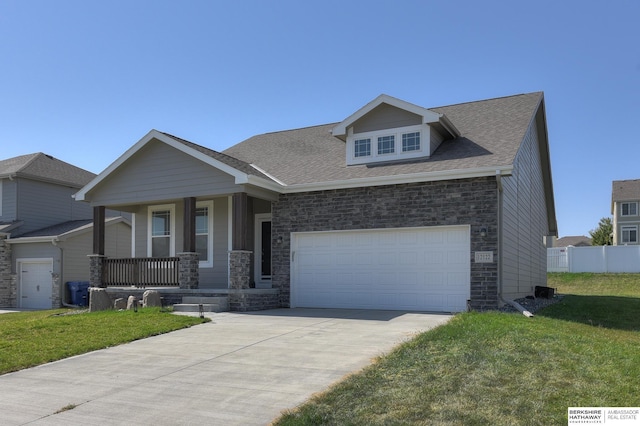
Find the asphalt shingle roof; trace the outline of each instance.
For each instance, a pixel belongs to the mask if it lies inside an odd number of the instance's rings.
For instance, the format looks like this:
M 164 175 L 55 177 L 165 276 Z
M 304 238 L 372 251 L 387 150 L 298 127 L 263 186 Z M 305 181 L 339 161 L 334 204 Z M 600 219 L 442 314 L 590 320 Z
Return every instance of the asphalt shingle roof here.
M 620 201 L 635 200 L 640 200 L 640 178 L 635 180 L 629 180 L 613 181 L 612 186 L 612 202 Z
M 0 160 L 0 177 L 5 177 L 14 176 L 47 181 L 58 183 L 80 188 L 89 182 L 96 176 L 95 174 L 52 157 L 43 153 L 34 153 L 2 160 Z
M 330 131 L 337 123 L 259 135 L 254 136 L 222 152 L 248 165 L 253 164 L 288 185 L 312 183 L 407 174 L 487 167 L 498 167 L 511 165 L 543 96 L 541 92 L 526 94 L 434 108 L 429 109 L 438 113 L 444 113 L 461 133 L 460 137 L 442 143 L 430 158 L 403 162 L 346 166 L 345 142 L 331 135 Z M 256 170 L 250 172 L 256 176 Z

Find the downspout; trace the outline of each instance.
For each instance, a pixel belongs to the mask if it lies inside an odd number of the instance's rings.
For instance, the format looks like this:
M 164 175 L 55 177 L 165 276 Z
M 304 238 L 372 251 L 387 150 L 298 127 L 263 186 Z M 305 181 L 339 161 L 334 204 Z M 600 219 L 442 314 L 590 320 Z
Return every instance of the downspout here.
M 503 298 L 503 283 L 502 279 L 503 257 L 503 252 L 501 248 L 503 231 L 502 215 L 503 203 L 503 189 L 501 171 L 496 169 L 497 195 L 498 200 L 497 223 L 497 254 L 498 252 L 497 260 L 498 264 L 497 271 L 497 276 L 498 298 L 500 302 L 512 306 L 524 315 L 528 317 L 533 317 L 534 315 L 519 304 L 513 300 Z

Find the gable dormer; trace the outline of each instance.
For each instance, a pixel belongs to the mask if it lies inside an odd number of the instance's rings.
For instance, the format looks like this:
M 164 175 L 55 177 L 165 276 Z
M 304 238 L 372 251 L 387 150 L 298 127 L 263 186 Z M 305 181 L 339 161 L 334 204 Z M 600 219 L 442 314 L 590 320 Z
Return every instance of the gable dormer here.
M 372 101 L 334 127 L 332 131 L 333 135 L 346 142 L 346 165 L 352 165 L 423 158 L 429 158 L 440 144 L 445 140 L 454 138 L 460 135 L 457 129 L 443 114 L 439 114 L 429 110 L 383 94 Z

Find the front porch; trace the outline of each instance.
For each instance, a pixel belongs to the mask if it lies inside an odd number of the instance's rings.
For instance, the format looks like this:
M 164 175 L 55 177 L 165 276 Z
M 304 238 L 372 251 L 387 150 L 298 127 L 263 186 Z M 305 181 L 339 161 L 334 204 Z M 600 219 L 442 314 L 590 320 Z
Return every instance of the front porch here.
M 148 252 L 149 257 L 111 258 L 104 256 L 105 206 L 94 207 L 93 248 L 94 254 L 90 255 L 90 286 L 106 288 L 113 302 L 116 298 L 133 296 L 141 298 L 145 290 L 153 289 L 159 292 L 165 305 L 183 304 L 195 298 L 227 298 L 230 311 L 248 311 L 277 308 L 281 307 L 279 289 L 272 289 L 270 283 L 271 253 L 270 201 L 256 200 L 244 193 L 237 193 L 224 198 L 220 197 L 204 203 L 212 207 L 208 210 L 197 207 L 203 203 L 194 196 L 172 202 L 162 225 L 170 233 L 165 252 L 168 256 L 155 256 L 156 241 L 149 236 L 156 232 L 155 223 L 148 223 L 156 219 L 146 212 L 152 210 L 152 206 L 146 205 L 128 206 L 134 216 L 133 224 L 143 224 L 133 231 L 132 254 Z M 214 263 L 218 272 L 216 282 L 211 280 Z M 213 226 L 216 222 L 218 238 L 214 243 Z M 182 220 L 182 227 L 175 227 L 175 220 Z M 220 230 L 225 231 L 228 238 L 220 238 Z M 207 285 L 202 285 L 203 270 Z M 202 261 L 201 257 L 209 258 L 209 262 Z M 214 202 L 219 209 L 214 212 Z

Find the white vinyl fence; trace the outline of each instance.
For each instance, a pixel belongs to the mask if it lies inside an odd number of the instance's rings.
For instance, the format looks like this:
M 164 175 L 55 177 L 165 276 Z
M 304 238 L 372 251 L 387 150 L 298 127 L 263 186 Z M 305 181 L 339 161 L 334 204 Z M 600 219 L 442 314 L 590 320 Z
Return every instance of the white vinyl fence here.
M 547 249 L 547 272 L 582 272 L 605 273 L 640 273 L 640 246 L 609 246 L 571 247 L 551 248 Z

